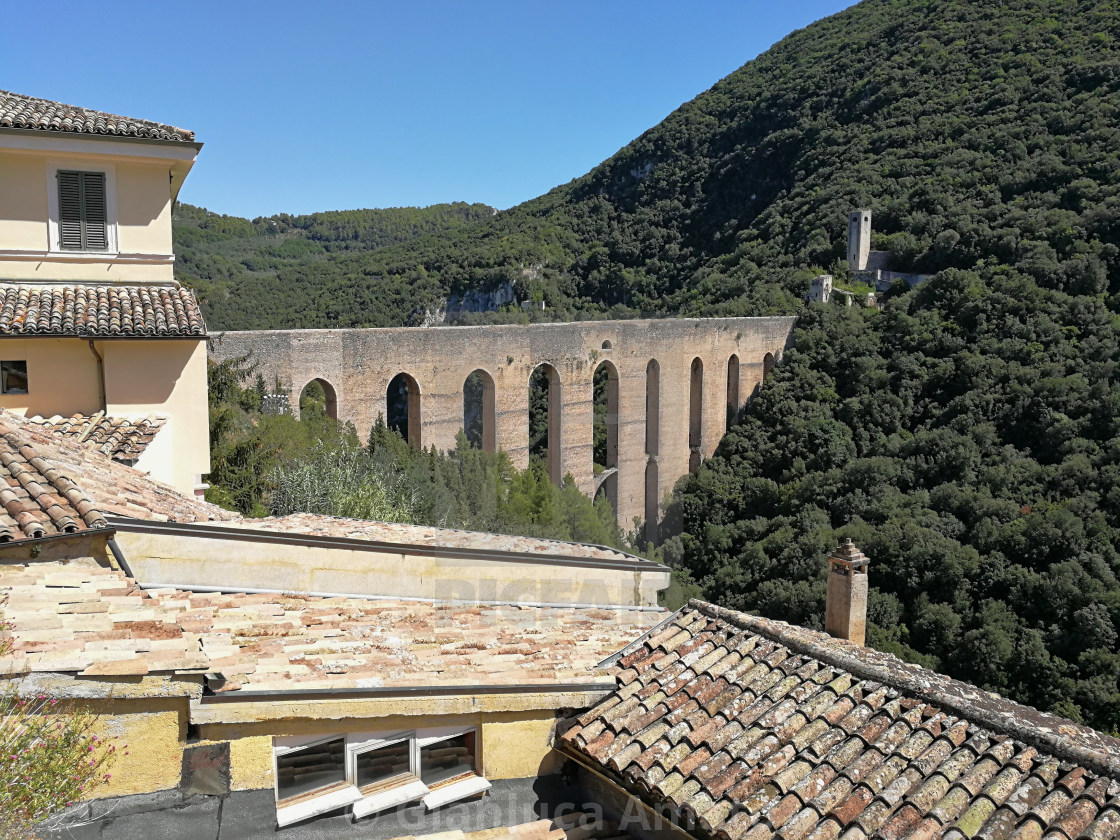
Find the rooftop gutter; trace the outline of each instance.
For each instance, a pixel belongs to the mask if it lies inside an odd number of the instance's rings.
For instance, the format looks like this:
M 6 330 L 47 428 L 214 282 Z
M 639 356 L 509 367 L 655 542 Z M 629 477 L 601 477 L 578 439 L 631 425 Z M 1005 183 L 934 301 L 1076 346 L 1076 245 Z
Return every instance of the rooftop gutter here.
M 428 546 L 346 537 L 332 537 L 197 523 L 156 522 L 117 516 L 107 516 L 109 523 L 123 533 L 139 533 L 188 538 L 208 538 L 305 547 L 365 551 L 458 560 L 469 559 L 552 566 L 575 566 L 591 569 L 669 573 L 669 567 L 619 550 L 597 545 L 592 547 L 619 553 L 628 560 L 613 560 L 565 555 L 464 547 Z
M 253 691 L 240 689 L 224 694 L 203 695 L 200 702 L 205 705 L 285 699 L 289 701 L 329 699 L 333 700 L 387 698 L 420 698 L 471 695 L 507 695 L 549 693 L 595 692 L 607 693 L 616 689 L 616 683 L 612 681 L 589 683 L 553 683 L 531 684 L 412 686 L 342 689 L 333 688 Z
M 2 556 L 5 550 L 37 546 L 67 540 L 98 538 L 104 538 L 112 540 L 116 533 L 116 529 L 112 527 L 104 528 L 94 528 L 86 527 L 74 532 L 67 533 L 61 532 L 37 538 L 24 538 L 0 542 L 0 564 L 14 562 L 24 564 L 35 561 L 24 558 L 18 558 L 13 561 Z
M 415 596 L 366 594 L 345 592 L 301 591 L 300 596 L 319 598 L 344 598 L 358 600 L 430 603 L 443 605 L 531 607 L 539 608 L 580 609 L 593 609 L 634 612 L 662 612 L 664 608 L 657 606 L 642 606 L 623 604 L 610 604 L 574 602 L 543 602 L 500 600 L 490 601 L 475 599 L 452 599 Z M 221 586 L 160 582 L 145 583 L 135 579 L 133 575 L 126 571 L 129 577 L 133 578 L 140 589 L 149 590 L 171 589 L 187 592 L 230 594 L 234 593 L 245 594 L 290 595 L 292 590 L 233 586 Z M 117 545 L 114 541 L 110 547 Z
M 149 341 L 158 340 L 185 340 L 206 341 L 210 336 L 206 333 L 173 335 L 115 334 L 65 332 L 37 332 L 33 333 L 0 333 L 0 340 L 7 339 L 18 339 L 22 340 L 39 339 L 58 339 L 62 338 L 92 341 L 145 340 Z
M 52 129 L 22 128 L 10 126 L 2 126 L 0 130 L 0 134 L 29 137 L 73 139 L 119 142 L 193 149 L 196 153 L 202 149 L 204 143 L 197 141 L 165 139 L 127 135 L 110 134 Z

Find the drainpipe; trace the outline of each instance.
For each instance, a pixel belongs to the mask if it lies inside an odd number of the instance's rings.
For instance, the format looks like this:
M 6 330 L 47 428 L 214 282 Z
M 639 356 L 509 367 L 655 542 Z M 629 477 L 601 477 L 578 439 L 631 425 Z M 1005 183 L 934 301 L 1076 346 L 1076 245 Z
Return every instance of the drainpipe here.
M 107 412 L 107 402 L 103 358 L 96 348 L 94 339 L 88 339 L 88 345 L 96 360 L 99 390 L 100 410 L 103 414 Z
M 114 537 L 110 537 L 107 542 L 107 545 L 121 569 L 126 575 L 126 576 L 135 580 L 135 577 Z

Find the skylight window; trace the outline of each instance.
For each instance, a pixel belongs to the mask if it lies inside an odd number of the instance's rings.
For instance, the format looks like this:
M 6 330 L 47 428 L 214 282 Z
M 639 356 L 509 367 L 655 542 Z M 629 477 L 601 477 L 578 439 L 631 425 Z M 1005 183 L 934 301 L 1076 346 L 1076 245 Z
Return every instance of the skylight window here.
M 429 810 L 488 791 L 490 784 L 477 773 L 477 727 L 390 734 L 352 734 L 306 739 L 277 738 L 274 743 L 278 824 L 282 826 L 349 805 L 355 817 L 362 817 L 421 800 Z

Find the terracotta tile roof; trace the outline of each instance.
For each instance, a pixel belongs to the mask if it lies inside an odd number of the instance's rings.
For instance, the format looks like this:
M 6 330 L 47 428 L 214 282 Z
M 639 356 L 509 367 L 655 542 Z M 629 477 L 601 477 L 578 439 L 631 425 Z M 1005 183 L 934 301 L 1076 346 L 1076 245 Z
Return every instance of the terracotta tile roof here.
M 9 542 L 108 527 L 104 516 L 81 488 L 53 463 L 47 460 L 24 438 L 10 428 L 0 425 L 0 544 Z
M 69 438 L 115 460 L 127 463 L 137 460 L 167 421 L 164 416 L 150 415 L 141 418 L 111 417 L 99 412 L 94 415 L 75 414 L 69 417 L 55 415 L 49 418 L 38 416 L 27 418 L 29 422 L 34 423 L 59 436 Z
M 194 133 L 184 129 L 147 120 L 135 119 L 87 109 L 16 93 L 0 90 L 0 127 L 89 134 L 122 136 L 169 141 L 194 141 Z
M 556 684 L 595 681 L 596 664 L 625 645 L 665 615 L 653 611 L 560 608 L 443 606 L 427 602 L 306 597 L 295 595 L 205 594 L 168 589 L 142 591 L 125 575 L 86 559 L 72 562 L 47 562 L 0 566 L 0 588 L 8 590 L 7 618 L 15 624 L 13 655 L 0 663 L 0 671 L 76 672 L 88 676 L 177 671 L 216 673 L 226 679 L 220 690 L 295 690 L 440 685 Z
M 281 517 L 242 520 L 241 526 L 277 532 L 308 534 L 317 536 L 338 537 L 420 545 L 531 553 L 545 555 L 564 555 L 603 560 L 622 561 L 634 561 L 638 559 L 633 555 L 607 547 L 535 538 L 386 522 L 347 519 L 316 514 L 300 514 Z
M 176 284 L 157 286 L 68 285 L 38 285 L 6 281 L 0 284 L 0 335 L 68 336 L 116 338 L 133 337 L 202 337 L 206 335 L 205 324 L 193 292 Z
M 6 411 L 0 411 L 0 434 L 12 434 L 15 441 L 32 445 L 48 463 L 77 484 L 102 513 L 153 521 L 196 522 L 211 520 L 233 521 L 238 516 L 216 506 L 186 495 L 138 470 L 106 458 L 98 452 L 72 439 L 59 436 L 33 421 Z
M 592 763 L 653 806 L 669 807 L 695 835 L 730 840 L 866 840 L 870 838 L 1102 838 L 1120 836 L 1120 741 L 880 653 L 807 630 L 693 601 L 667 624 L 625 651 L 618 663 L 620 687 L 560 738 L 561 747 Z
M 57 465 L 86 491 L 99 509 L 108 514 L 150 521 L 166 521 L 182 523 L 213 523 L 234 527 L 320 536 L 328 536 L 441 547 L 457 547 L 571 556 L 616 561 L 635 561 L 633 556 L 610 548 L 549 540 L 391 523 L 345 519 L 315 514 L 294 514 L 287 517 L 252 519 L 185 495 L 135 469 L 102 457 L 100 453 L 69 437 L 60 436 L 34 420 L 0 410 L 0 429 L 17 433 L 20 439 L 30 443 L 48 460 Z

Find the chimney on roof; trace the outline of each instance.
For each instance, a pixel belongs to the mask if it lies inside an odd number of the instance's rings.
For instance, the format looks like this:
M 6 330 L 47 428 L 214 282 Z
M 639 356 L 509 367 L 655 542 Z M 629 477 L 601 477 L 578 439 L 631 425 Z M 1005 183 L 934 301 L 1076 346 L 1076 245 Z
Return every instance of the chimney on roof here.
M 865 644 L 866 614 L 869 560 L 854 545 L 851 539 L 845 538 L 829 558 L 825 624 L 826 631 L 832 636 L 849 640 L 861 646 Z

